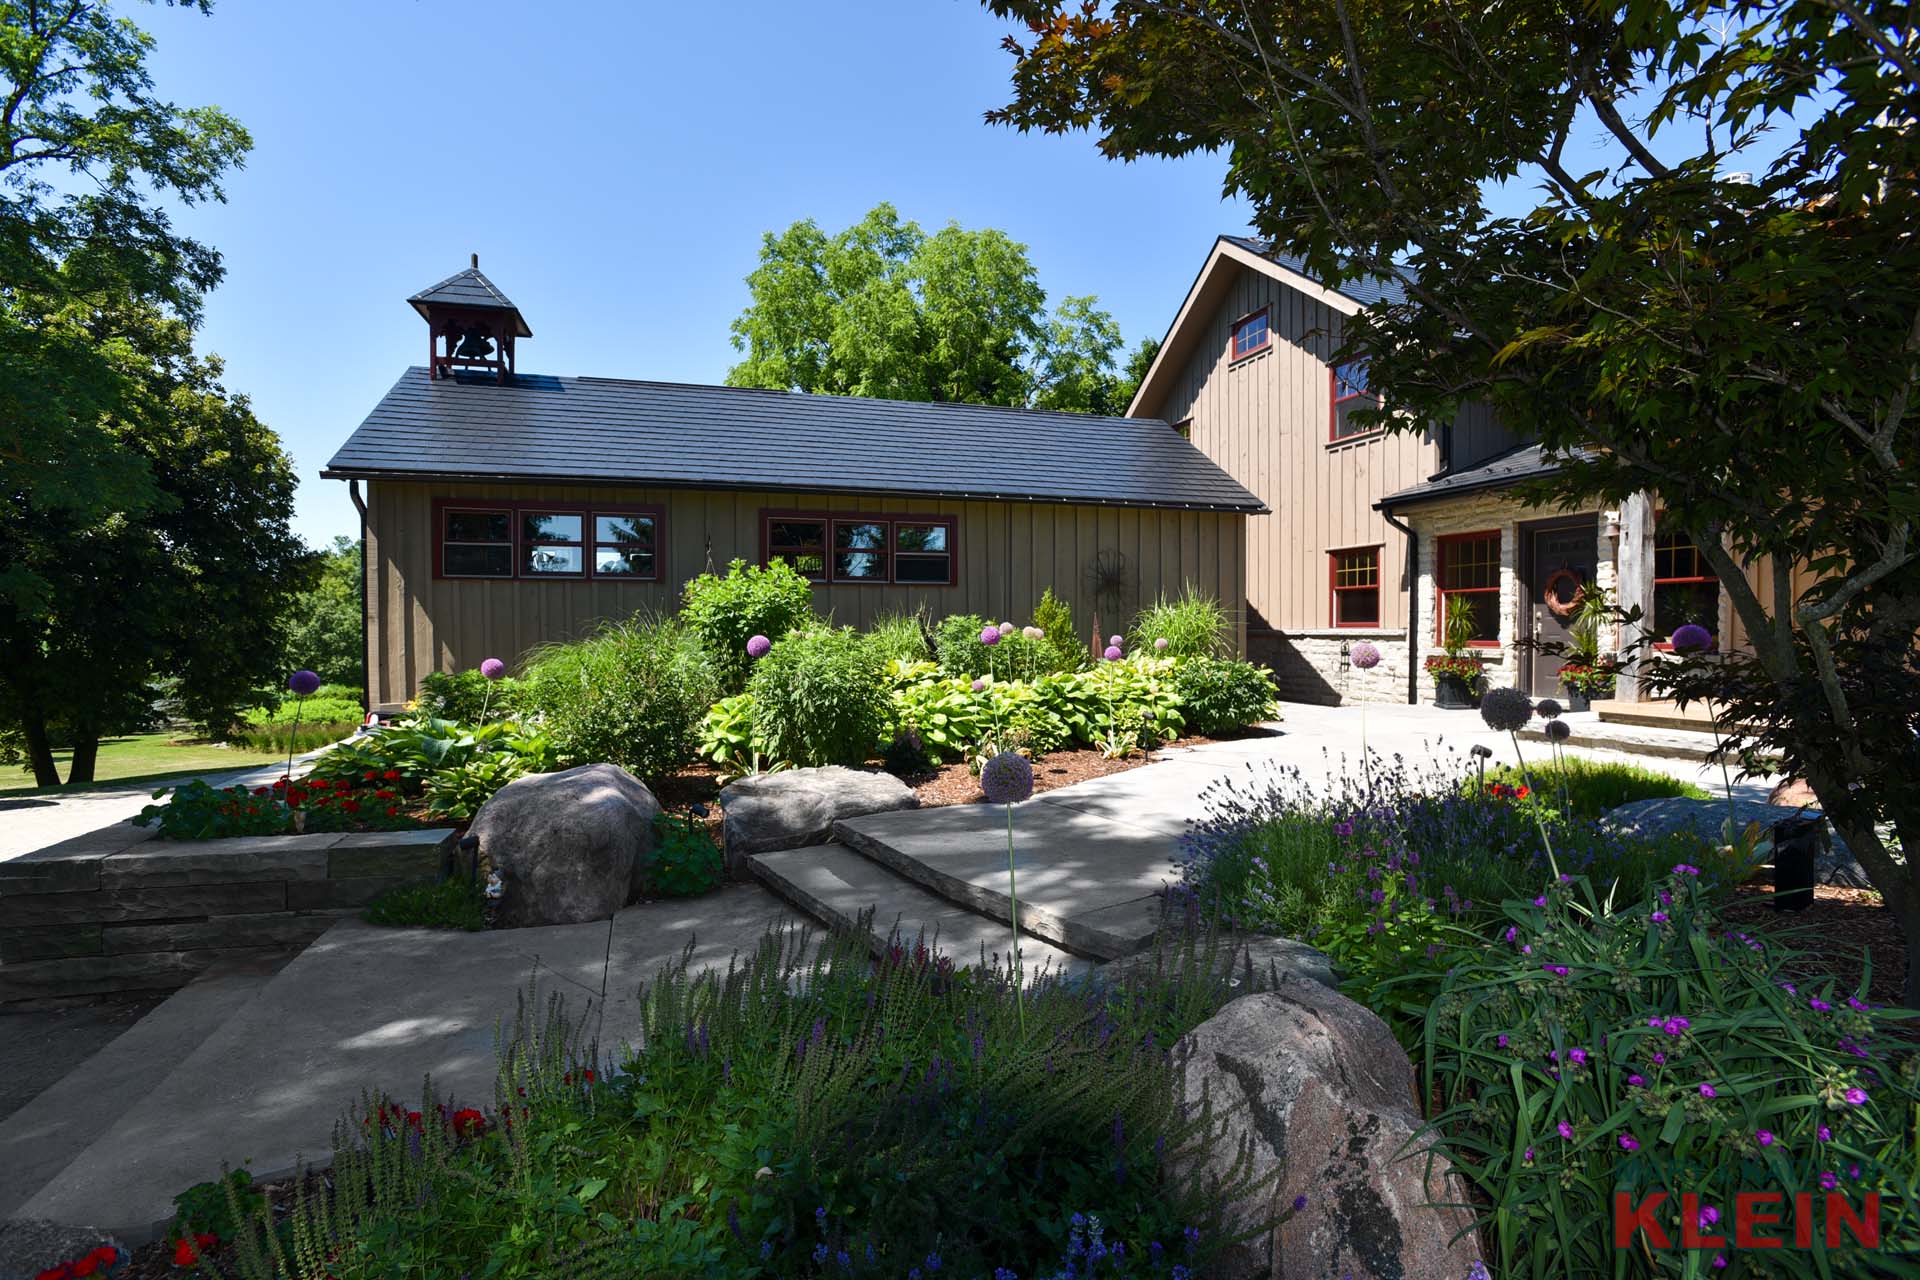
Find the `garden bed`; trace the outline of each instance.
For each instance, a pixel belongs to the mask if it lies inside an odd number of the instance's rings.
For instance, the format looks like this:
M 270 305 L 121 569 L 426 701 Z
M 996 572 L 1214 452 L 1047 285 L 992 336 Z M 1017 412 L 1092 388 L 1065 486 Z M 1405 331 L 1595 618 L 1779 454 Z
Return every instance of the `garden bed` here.
M 1794 968 L 1805 977 L 1830 974 L 1849 992 L 1859 983 L 1865 957 L 1871 957 L 1872 972 L 1867 999 L 1876 1005 L 1902 1006 L 1906 948 L 1896 917 L 1876 890 L 1816 886 L 1814 905 L 1803 911 L 1776 912 L 1771 905 L 1772 887 L 1756 882 L 1742 886 L 1723 914 L 1729 926 L 1781 937 L 1799 951 Z

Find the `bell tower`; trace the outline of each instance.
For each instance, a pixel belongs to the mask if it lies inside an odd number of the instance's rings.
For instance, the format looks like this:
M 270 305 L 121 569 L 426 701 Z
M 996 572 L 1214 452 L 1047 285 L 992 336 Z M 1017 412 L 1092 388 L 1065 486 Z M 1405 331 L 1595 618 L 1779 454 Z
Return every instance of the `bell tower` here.
M 478 269 L 478 253 L 471 255 L 471 267 L 411 296 L 407 302 L 427 321 L 430 331 L 430 378 L 452 377 L 456 369 L 491 370 L 499 382 L 505 383 L 514 375 L 515 339 L 533 336 L 519 309 Z

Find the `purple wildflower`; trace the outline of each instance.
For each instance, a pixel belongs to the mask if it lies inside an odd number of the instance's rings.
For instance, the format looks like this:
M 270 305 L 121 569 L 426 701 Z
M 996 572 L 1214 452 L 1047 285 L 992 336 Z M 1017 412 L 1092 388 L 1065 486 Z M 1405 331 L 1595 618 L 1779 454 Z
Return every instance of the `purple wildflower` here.
M 1571 1140 L 1573 1136 L 1573 1129 L 1569 1122 L 1563 1120 L 1557 1123 L 1556 1128 L 1560 1136 L 1564 1139 Z
M 1755 1132 L 1755 1138 L 1760 1146 L 1765 1147 L 1772 1145 L 1775 1136 L 1771 1131 L 1764 1129 L 1760 1129 Z
M 1619 1144 L 1623 1150 L 1631 1152 L 1639 1149 L 1640 1144 L 1636 1139 L 1629 1135 L 1623 1134 L 1618 1139 Z
M 1631 1087 L 1642 1087 L 1645 1083 L 1645 1078 L 1637 1073 L 1629 1074 L 1628 1082 Z
M 1843 1096 L 1848 1104 L 1856 1106 L 1864 1105 L 1869 1097 L 1863 1088 L 1856 1086 L 1846 1090 Z
M 1709 1099 L 1713 1099 L 1717 1097 L 1717 1092 L 1712 1084 L 1703 1082 L 1698 1087 L 1699 1094 L 1702 1098 Z

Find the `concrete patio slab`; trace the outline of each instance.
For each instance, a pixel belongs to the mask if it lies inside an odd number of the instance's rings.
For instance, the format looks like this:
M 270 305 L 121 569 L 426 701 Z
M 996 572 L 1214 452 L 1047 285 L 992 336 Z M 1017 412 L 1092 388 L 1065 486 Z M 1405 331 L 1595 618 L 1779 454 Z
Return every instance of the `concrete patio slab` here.
M 755 945 L 768 927 L 795 919 L 762 889 L 742 884 L 697 899 L 636 905 L 607 923 L 479 933 L 379 928 L 351 919 L 333 928 L 278 974 L 255 998 L 206 1038 L 145 1096 L 15 1212 L 20 1216 L 104 1226 L 131 1240 L 145 1239 L 171 1215 L 171 1197 L 192 1184 L 218 1176 L 223 1162 L 267 1175 L 328 1154 L 333 1123 L 367 1088 L 415 1099 L 429 1074 L 443 1095 L 482 1105 L 491 1101 L 496 1025 L 513 1017 L 517 997 L 533 983 L 539 1000 L 558 992 L 576 1012 L 599 1000 L 605 967 L 607 999 L 600 1035 L 604 1051 L 637 1032 L 635 989 L 690 946 L 694 966 L 724 966 L 730 957 Z

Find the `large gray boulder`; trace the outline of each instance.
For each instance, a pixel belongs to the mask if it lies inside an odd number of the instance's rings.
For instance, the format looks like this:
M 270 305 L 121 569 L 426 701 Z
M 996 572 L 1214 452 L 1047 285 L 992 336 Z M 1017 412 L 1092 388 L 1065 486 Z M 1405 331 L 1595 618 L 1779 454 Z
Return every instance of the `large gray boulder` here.
M 1682 796 L 1633 801 L 1609 811 L 1603 819 L 1604 825 L 1633 834 L 1655 837 L 1685 831 L 1718 843 L 1729 812 L 1726 799 L 1699 800 Z M 1827 823 L 1828 845 L 1815 856 L 1815 875 L 1817 883 L 1849 888 L 1870 888 L 1868 877 L 1838 832 Z M 1736 799 L 1732 804 L 1735 826 L 1742 830 L 1755 821 L 1765 827 L 1796 818 L 1824 818 L 1820 810 Z
M 507 928 L 606 920 L 638 894 L 655 840 L 655 820 L 663 811 L 648 788 L 621 767 L 595 763 L 555 773 L 526 775 L 508 784 L 482 806 L 469 829 L 503 883 L 498 922 Z
M 1181 1097 L 1191 1112 L 1207 1097 L 1225 1130 L 1198 1163 L 1175 1164 L 1175 1177 L 1224 1176 L 1245 1142 L 1255 1178 L 1278 1174 L 1254 1199 L 1227 1207 L 1227 1226 L 1244 1228 L 1277 1216 L 1304 1195 L 1307 1206 L 1284 1223 L 1229 1250 L 1211 1273 L 1229 1280 L 1324 1280 L 1462 1280 L 1480 1259 L 1464 1185 L 1425 1134 L 1414 1099 L 1414 1068 L 1379 1017 L 1310 976 L 1288 974 L 1276 990 L 1236 998 L 1180 1042 L 1174 1051 Z
M 802 847 L 827 841 L 836 820 L 917 807 L 919 801 L 913 791 L 892 774 L 827 765 L 740 778 L 722 790 L 718 799 L 724 814 L 723 832 L 728 866 L 736 869 L 747 855 Z

